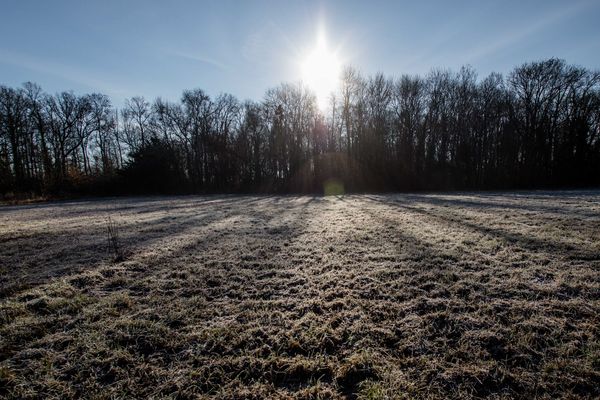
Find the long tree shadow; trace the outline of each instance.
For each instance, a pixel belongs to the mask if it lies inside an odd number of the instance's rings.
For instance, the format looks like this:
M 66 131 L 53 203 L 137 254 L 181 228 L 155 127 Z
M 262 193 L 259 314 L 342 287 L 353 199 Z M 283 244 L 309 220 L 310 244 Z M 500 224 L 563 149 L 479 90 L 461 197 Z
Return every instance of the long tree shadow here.
M 258 237 L 268 243 L 271 237 L 276 237 L 278 241 L 292 241 L 302 233 L 307 223 L 306 210 L 315 199 L 311 197 L 300 205 L 296 203 L 303 197 L 289 197 L 284 200 L 268 196 L 264 196 L 257 198 L 250 198 L 244 201 L 237 201 L 233 204 L 227 204 L 235 208 L 227 210 L 217 218 L 212 211 L 210 217 L 204 217 L 201 229 L 193 229 L 198 227 L 198 221 L 189 221 L 183 224 L 177 224 L 178 231 L 172 230 L 161 236 L 157 240 L 171 239 L 177 237 L 186 237 L 190 240 L 183 240 L 177 245 L 169 244 L 169 251 L 161 251 L 144 261 L 147 267 L 144 271 L 139 271 L 139 275 L 148 276 L 155 273 L 163 273 L 171 268 L 171 261 L 185 256 L 202 254 L 207 251 L 220 251 L 224 248 L 231 248 L 233 252 L 242 254 L 244 241 L 250 238 Z M 242 267 L 256 268 L 257 262 L 251 263 L 240 263 Z M 142 243 L 145 247 L 150 244 L 142 239 Z M 268 260 L 258 260 L 260 264 Z M 273 255 L 266 254 L 267 259 Z M 223 254 L 224 258 L 229 254 Z
M 409 252 L 409 258 L 421 259 L 425 256 L 432 256 L 447 259 L 451 259 L 455 260 L 455 256 L 443 251 L 438 248 L 432 248 L 433 244 L 425 242 L 417 237 L 409 234 L 405 231 L 401 231 L 400 229 L 394 229 L 394 235 L 399 239 L 402 244 L 402 253 Z M 355 204 L 344 196 L 338 198 L 349 206 L 356 209 L 359 212 L 369 214 L 369 217 L 374 220 L 384 224 L 384 226 L 393 226 L 398 228 L 398 222 L 366 207 L 361 207 L 360 204 Z
M 571 207 L 564 205 L 557 205 L 529 204 L 535 201 L 548 200 L 552 200 L 558 198 L 564 199 L 561 192 L 554 193 L 550 192 L 543 196 L 538 193 L 509 194 L 491 194 L 469 193 L 462 193 L 460 194 L 469 197 L 474 197 L 478 200 L 470 200 L 455 197 L 451 198 L 443 197 L 443 195 L 427 196 L 429 195 L 402 195 L 403 198 L 412 201 L 426 201 L 433 205 L 440 206 L 460 206 L 472 208 L 497 209 L 495 210 L 509 209 L 523 211 L 529 211 L 539 213 L 543 217 L 546 213 L 550 213 L 562 215 L 575 215 L 586 218 L 600 218 L 600 211 L 589 211 Z M 596 192 L 586 192 L 588 197 L 594 199 L 600 194 Z M 512 202 L 518 202 L 518 204 L 513 204 Z M 513 201 L 508 203 L 507 200 Z
M 82 224 L 76 227 L 66 227 L 56 230 L 11 235 L 0 241 L 0 264 L 13 267 L 5 269 L 0 280 L 0 293 L 4 294 L 38 285 L 66 274 L 75 273 L 85 270 L 92 270 L 107 263 L 110 257 L 107 246 L 106 225 L 102 221 L 95 224 Z M 203 209 L 200 214 L 197 208 L 206 206 L 205 201 L 186 203 L 186 206 L 173 207 L 156 202 L 155 211 L 160 214 L 168 212 L 168 215 L 141 221 L 134 220 L 136 213 L 113 213 L 114 209 L 128 210 L 122 207 L 104 208 L 105 204 L 101 202 L 99 211 L 89 207 L 84 210 L 75 210 L 67 215 L 77 221 L 80 215 L 113 216 L 119 228 L 119 243 L 131 256 L 158 245 L 168 239 L 184 236 L 195 229 L 210 224 L 217 224 L 220 220 L 246 214 L 245 209 L 267 197 L 249 197 L 243 198 L 229 197 L 221 199 L 213 199 L 209 209 Z M 133 200 L 140 207 L 144 207 L 146 202 Z M 86 203 L 86 206 L 93 206 L 95 203 Z M 181 211 L 189 208 L 188 212 Z
M 308 221 L 307 211 L 314 198 L 288 198 L 283 201 L 266 196 L 239 201 L 232 199 L 235 204 L 228 204 L 229 209 L 211 213 L 203 218 L 190 220 L 182 224 L 177 224 L 177 230 L 166 231 L 162 239 L 187 236 L 187 240 L 180 240 L 178 244 L 167 243 L 168 249 L 158 248 L 152 257 L 141 258 L 134 253 L 132 263 L 112 265 L 102 262 L 62 270 L 60 275 L 34 280 L 18 289 L 4 293 L 16 298 L 23 298 L 18 293 L 39 287 L 42 293 L 46 285 L 55 282 L 71 282 L 78 290 L 93 296 L 97 300 L 118 292 L 140 297 L 141 301 L 152 301 L 153 294 L 144 289 L 145 284 L 153 285 L 153 291 L 160 290 L 165 301 L 177 301 L 180 296 L 187 297 L 201 295 L 202 298 L 217 304 L 221 301 L 228 303 L 232 298 L 265 300 L 286 290 L 286 286 L 280 282 L 260 281 L 275 270 L 281 270 L 285 281 L 298 280 L 294 273 L 284 272 L 285 266 L 273 262 L 276 253 L 266 253 L 263 259 L 245 258 L 245 247 L 242 242 L 247 234 L 250 238 L 258 236 L 258 245 L 269 243 L 274 239 L 292 241 L 302 233 Z M 169 285 L 173 276 L 180 276 L 183 272 L 194 270 L 203 273 L 177 291 L 161 288 Z M 213 278 L 224 271 L 237 281 L 243 279 L 241 291 L 234 287 L 221 288 L 218 280 Z M 184 257 L 191 255 L 201 255 L 210 251 L 212 262 L 192 262 Z M 2 358 L 9 357 L 28 343 L 12 343 Z M 47 336 L 64 328 L 59 325 L 47 325 L 43 336 Z M 100 281 L 87 281 L 86 276 L 98 269 L 101 273 Z M 218 253 L 230 252 L 229 256 L 233 256 L 234 263 L 219 259 Z M 27 299 L 39 297 L 41 292 L 37 290 L 35 295 L 28 295 Z M 245 232 L 255 224 L 256 232 Z M 67 251 L 82 250 L 76 246 Z
M 486 235 L 494 236 L 507 242 L 521 247 L 534 252 L 545 251 L 563 257 L 575 260 L 580 260 L 591 261 L 600 260 L 600 253 L 573 245 L 564 243 L 557 241 L 529 236 L 516 232 L 510 232 L 496 227 L 486 226 L 461 219 L 457 217 L 451 217 L 442 213 L 405 204 L 400 200 L 385 200 L 381 198 L 372 196 L 366 196 L 369 200 L 380 203 L 402 208 L 410 212 L 416 213 L 438 221 L 442 223 L 460 227 Z M 437 206 L 444 204 L 460 206 L 466 204 L 459 202 L 453 205 L 452 201 L 442 202 L 430 201 L 429 197 L 412 196 L 407 198 L 407 202 L 417 200 L 422 203 Z M 476 205 L 468 205 L 472 208 Z

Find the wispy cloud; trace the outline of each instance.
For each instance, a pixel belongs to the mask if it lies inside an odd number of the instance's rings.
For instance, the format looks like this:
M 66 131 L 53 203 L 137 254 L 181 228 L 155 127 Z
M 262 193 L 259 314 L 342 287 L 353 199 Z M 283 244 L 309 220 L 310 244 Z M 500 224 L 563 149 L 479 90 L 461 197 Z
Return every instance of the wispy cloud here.
M 219 69 L 224 70 L 230 70 L 231 68 L 227 65 L 213 58 L 205 56 L 191 52 L 175 51 L 170 51 L 169 53 L 176 56 L 210 65 Z
M 127 90 L 121 86 L 117 86 L 111 81 L 97 78 L 97 73 L 86 70 L 75 66 L 59 63 L 52 60 L 43 59 L 26 54 L 0 49 L 0 63 L 3 63 L 54 76 L 59 78 L 88 88 L 94 91 L 101 91 L 113 97 L 122 97 L 127 94 Z
M 268 66 L 281 62 L 292 55 L 299 54 L 299 46 L 288 36 L 286 32 L 282 29 L 273 21 L 269 21 L 258 29 L 247 35 L 242 45 L 241 54 L 245 60 L 259 65 Z
M 246 61 L 255 61 L 258 59 L 262 58 L 263 54 L 261 54 L 266 46 L 265 45 L 266 43 L 262 36 L 264 36 L 261 31 L 257 31 L 250 34 L 246 37 L 242 46 L 241 53 Z
M 584 11 L 589 6 L 593 4 L 591 1 L 581 1 L 583 2 L 573 3 L 565 2 L 566 7 L 560 8 L 541 16 L 536 22 L 529 22 L 525 25 L 516 29 L 511 28 L 511 30 L 502 34 L 502 36 L 496 40 L 472 49 L 464 58 L 464 62 L 472 62 L 511 46 L 525 39 L 530 36 L 540 32 L 558 22 L 571 17 Z

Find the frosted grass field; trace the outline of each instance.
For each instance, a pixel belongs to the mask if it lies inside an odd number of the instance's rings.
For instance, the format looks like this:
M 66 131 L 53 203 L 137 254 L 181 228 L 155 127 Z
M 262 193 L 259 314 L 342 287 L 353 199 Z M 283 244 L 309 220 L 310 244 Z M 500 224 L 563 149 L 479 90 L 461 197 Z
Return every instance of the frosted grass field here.
M 600 395 L 600 191 L 568 191 L 560 192 L 364 195 L 322 197 L 300 196 L 223 196 L 148 198 L 78 201 L 0 208 L 0 396 L 8 398 L 372 398 L 592 398 Z M 108 248 L 107 229 L 108 216 L 118 228 L 123 261 L 115 262 Z

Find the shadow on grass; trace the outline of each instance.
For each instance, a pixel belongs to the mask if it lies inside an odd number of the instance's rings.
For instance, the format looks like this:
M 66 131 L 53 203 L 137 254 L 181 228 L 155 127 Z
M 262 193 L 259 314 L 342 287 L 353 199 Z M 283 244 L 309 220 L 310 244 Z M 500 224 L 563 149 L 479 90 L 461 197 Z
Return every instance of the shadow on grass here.
M 483 225 L 467 221 L 458 217 L 451 217 L 442 213 L 409 205 L 412 202 L 418 201 L 422 204 L 427 204 L 433 206 L 438 206 L 441 204 L 462 207 L 475 208 L 479 207 L 478 203 L 460 201 L 454 202 L 450 200 L 441 201 L 427 197 L 418 196 L 412 196 L 408 197 L 404 200 L 385 200 L 379 197 L 367 196 L 370 201 L 376 202 L 390 206 L 398 207 L 412 213 L 418 214 L 438 221 L 443 224 L 460 227 L 469 230 L 477 232 L 481 234 L 494 236 L 509 243 L 516 245 L 530 251 L 537 252 L 541 251 L 574 260 L 593 261 L 600 260 L 600 253 L 572 245 L 553 240 L 543 239 L 525 235 L 517 232 L 511 232 L 498 228 Z

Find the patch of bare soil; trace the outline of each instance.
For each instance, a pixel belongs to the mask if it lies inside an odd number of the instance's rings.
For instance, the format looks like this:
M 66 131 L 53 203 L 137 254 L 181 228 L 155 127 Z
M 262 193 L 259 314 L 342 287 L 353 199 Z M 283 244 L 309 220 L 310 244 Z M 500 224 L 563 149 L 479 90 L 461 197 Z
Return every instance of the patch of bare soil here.
M 66 202 L 0 208 L 0 397 L 9 398 L 356 398 L 360 399 L 417 398 L 599 398 L 600 392 L 600 192 L 554 192 L 424 195 L 364 195 L 333 197 L 237 196 L 150 198 Z M 109 217 L 113 232 L 111 240 L 106 236 Z

